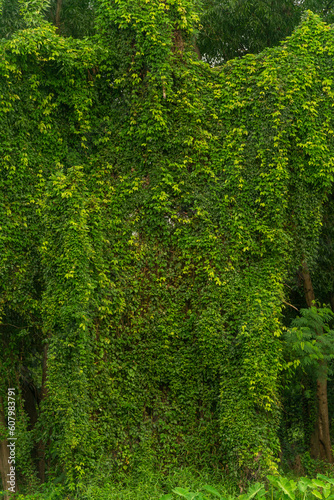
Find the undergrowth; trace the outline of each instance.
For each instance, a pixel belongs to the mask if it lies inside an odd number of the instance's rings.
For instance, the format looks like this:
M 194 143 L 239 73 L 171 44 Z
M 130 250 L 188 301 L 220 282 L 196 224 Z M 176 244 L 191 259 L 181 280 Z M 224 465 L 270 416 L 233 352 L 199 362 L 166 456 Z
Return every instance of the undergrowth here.
M 86 484 L 81 484 L 75 493 L 69 494 L 62 485 L 49 483 L 42 485 L 39 490 L 29 494 L 21 493 L 15 496 L 15 500 L 177 500 L 181 498 L 188 500 L 210 500 L 214 499 L 227 500 L 316 500 L 334 500 L 334 476 L 331 472 L 326 475 L 318 473 L 314 478 L 304 477 L 268 476 L 261 482 L 252 483 L 245 488 L 238 486 L 221 473 L 209 471 L 198 472 L 190 468 L 186 468 L 167 475 L 147 470 L 143 470 L 135 475 L 130 476 L 120 473 L 117 478 L 103 476 L 103 471 L 91 478 L 86 480 Z

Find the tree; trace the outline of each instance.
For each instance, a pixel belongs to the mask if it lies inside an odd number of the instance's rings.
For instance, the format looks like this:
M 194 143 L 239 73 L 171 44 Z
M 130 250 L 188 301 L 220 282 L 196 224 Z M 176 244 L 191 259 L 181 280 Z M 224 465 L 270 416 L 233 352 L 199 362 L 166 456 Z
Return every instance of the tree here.
M 287 348 L 291 353 L 295 353 L 303 369 L 309 373 L 312 378 L 316 378 L 317 394 L 317 416 L 314 431 L 311 437 L 311 453 L 313 458 L 321 459 L 332 464 L 333 460 L 331 445 L 328 411 L 327 383 L 330 373 L 331 375 L 330 363 L 334 356 L 333 344 L 334 338 L 334 330 L 330 329 L 328 323 L 333 322 L 334 314 L 331 309 L 325 308 L 317 308 L 312 304 L 314 297 L 308 308 L 300 310 L 301 316 L 296 318 L 292 323 L 293 329 L 288 332 L 287 337 Z
M 80 38 L 93 35 L 94 31 L 94 23 L 96 4 L 93 0 L 43 0 L 40 3 L 41 8 L 40 13 L 44 19 L 56 26 L 59 34 L 63 36 L 71 36 L 75 38 Z M 24 12 L 25 1 L 19 0 L 2 0 L 0 5 L 1 9 L 0 26 L 0 38 L 10 38 L 15 32 L 28 26 L 27 22 L 24 17 L 19 14 Z M 30 6 L 28 12 L 38 18 L 38 3 L 36 10 Z
M 2 41 L 0 64 L 1 106 L 0 287 L 3 345 L 15 346 L 10 372 L 6 370 L 4 350 L 1 354 L 2 392 L 10 376 L 22 388 L 19 366 L 29 369 L 43 399 L 33 431 L 24 422 L 26 411 L 21 414 L 21 435 L 42 439 L 47 453 L 47 473 L 66 481 L 70 491 L 81 485 L 86 472 L 106 463 L 111 471 L 132 470 L 149 455 L 152 467 L 218 464 L 223 460 L 231 472 L 247 480 L 277 469 L 279 446 L 277 431 L 280 417 L 279 376 L 282 367 L 281 314 L 285 296 L 283 283 L 304 255 L 308 262 L 316 259 L 323 207 L 333 179 L 332 109 L 333 43 L 330 28 L 310 11 L 285 45 L 229 62 L 217 71 L 197 58 L 193 45 L 199 18 L 195 1 L 97 1 L 94 35 L 78 40 L 62 34 L 62 27 L 47 24 L 41 7 L 37 13 L 23 4 L 25 29 Z M 39 362 L 45 361 L 45 369 L 34 370 L 29 354 L 33 338 Z
M 294 0 L 204 0 L 201 20 L 202 28 L 199 33 L 197 43 L 200 51 L 207 61 L 213 64 L 219 64 L 235 57 L 240 57 L 249 53 L 259 53 L 267 47 L 273 47 L 290 35 L 300 21 L 302 12 L 308 9 L 320 14 L 325 21 L 332 23 L 334 18 L 334 5 L 333 1 L 317 0 L 305 0 L 301 2 Z
M 63 36 L 72 36 L 75 38 L 81 38 L 94 34 L 94 22 L 96 5 L 96 1 L 92 0 L 51 0 L 49 8 L 46 13 L 46 19 L 56 26 L 59 33 Z

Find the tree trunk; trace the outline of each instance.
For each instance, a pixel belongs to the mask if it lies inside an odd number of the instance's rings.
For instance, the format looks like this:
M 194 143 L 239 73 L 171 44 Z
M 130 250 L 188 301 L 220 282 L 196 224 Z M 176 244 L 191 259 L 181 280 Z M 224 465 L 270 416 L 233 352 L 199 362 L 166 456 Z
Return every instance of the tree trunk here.
M 302 266 L 302 274 L 304 289 L 305 297 L 308 308 L 313 306 L 313 301 L 315 301 L 315 296 L 311 279 L 308 267 L 305 261 L 303 261 Z
M 317 379 L 317 395 L 318 407 L 317 432 L 319 444 L 318 449 L 320 459 L 333 464 L 333 458 L 332 454 L 329 427 L 328 407 L 327 390 L 327 374 L 325 379 Z
M 57 0 L 56 10 L 55 17 L 55 24 L 57 28 L 58 34 L 60 31 L 60 19 L 62 4 L 62 0 Z
M 317 380 L 317 404 L 318 410 L 317 419 L 314 431 L 311 437 L 311 456 L 316 459 L 319 458 L 330 463 L 333 463 L 333 457 L 331 449 L 331 445 L 329 425 L 327 387 L 327 363 L 324 361 L 319 361 L 319 370 L 320 374 Z M 308 307 L 314 306 L 315 296 L 311 278 L 305 259 L 302 264 L 302 276 L 303 280 L 305 297 Z M 320 334 L 323 332 L 317 332 Z
M 197 44 L 196 39 L 195 37 L 193 40 L 193 42 L 194 48 L 199 60 L 203 59 L 202 58 L 201 53 Z
M 42 483 L 46 482 L 45 481 L 45 444 L 41 439 L 38 444 L 38 467 L 39 477 Z M 47 380 L 47 362 L 48 346 L 49 345 L 45 344 L 43 354 L 42 382 L 41 399 L 40 405 L 47 396 L 47 388 L 46 384 Z
M 3 439 L 5 440 L 0 441 L 0 464 L 2 484 L 3 490 L 7 489 L 7 480 L 9 476 L 9 452 L 8 443 L 7 439 Z M 4 408 L 3 403 L 3 399 L 4 398 L 0 397 L 0 425 L 2 429 L 7 429 Z M 7 500 L 9 499 L 9 495 L 5 494 L 3 498 Z

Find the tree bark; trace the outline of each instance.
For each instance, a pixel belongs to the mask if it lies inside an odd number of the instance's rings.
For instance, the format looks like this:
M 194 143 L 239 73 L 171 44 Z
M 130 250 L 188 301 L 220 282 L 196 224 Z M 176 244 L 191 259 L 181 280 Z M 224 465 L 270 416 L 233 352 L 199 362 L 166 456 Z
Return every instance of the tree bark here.
M 7 489 L 7 483 L 8 475 L 10 470 L 8 460 L 9 462 L 9 453 L 8 442 L 6 438 L 0 442 L 0 464 L 2 484 L 3 490 Z M 7 429 L 3 402 L 3 398 L 0 396 L 0 424 L 3 429 Z M 9 500 L 9 495 L 5 493 L 4 500 Z
M 313 303 L 311 302 L 315 301 L 315 296 L 311 279 L 307 264 L 306 265 L 305 259 L 302 264 L 302 274 L 304 289 L 305 296 L 306 302 L 308 307 L 312 307 Z
M 55 17 L 55 24 L 57 28 L 57 31 L 60 32 L 60 19 L 62 4 L 62 0 L 57 0 L 56 10 Z
M 333 463 L 333 457 L 331 447 L 330 433 L 328 411 L 327 378 L 327 363 L 323 360 L 319 362 L 319 375 L 317 381 L 317 409 L 318 411 L 316 425 L 310 442 L 311 448 L 311 454 L 312 458 L 324 460 L 329 463 Z M 309 308 L 310 307 L 314 306 L 315 295 L 309 270 L 305 260 L 302 262 L 302 275 L 306 302 Z M 322 332 L 318 332 L 319 336 Z
M 38 467 L 39 477 L 42 483 L 46 482 L 45 481 L 45 444 L 41 439 L 38 444 Z M 42 380 L 41 399 L 41 404 L 47 396 L 47 384 L 46 386 L 47 378 L 47 362 L 48 346 L 49 345 L 45 344 L 43 354 Z
M 333 463 L 333 457 L 331 448 L 331 444 L 329 428 L 328 406 L 327 391 L 327 374 L 325 379 L 317 379 L 317 390 L 318 412 L 318 419 L 317 423 L 318 433 L 317 431 L 318 436 L 319 446 L 318 445 L 319 453 L 319 458 L 329 463 Z
M 198 46 L 195 37 L 193 41 L 194 48 L 199 60 L 203 59 L 202 58 L 201 53 Z

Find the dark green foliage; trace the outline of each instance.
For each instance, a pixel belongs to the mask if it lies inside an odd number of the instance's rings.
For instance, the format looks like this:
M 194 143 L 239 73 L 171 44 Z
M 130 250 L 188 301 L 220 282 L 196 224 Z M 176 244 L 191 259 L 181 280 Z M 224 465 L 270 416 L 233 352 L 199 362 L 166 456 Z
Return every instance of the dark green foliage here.
M 3 0 L 0 4 L 1 11 L 0 24 L 0 38 L 8 38 L 16 31 L 23 28 L 23 21 L 19 14 L 20 14 L 20 5 L 18 0 Z
M 334 330 L 330 328 L 329 323 L 333 324 L 334 314 L 331 309 L 311 307 L 300 311 L 301 317 L 296 317 L 292 324 L 292 329 L 287 332 L 286 339 L 286 348 L 288 353 L 300 364 L 302 368 L 310 373 L 315 378 L 325 375 L 318 371 L 322 365 L 319 365 L 319 361 L 324 361 L 326 365 L 326 370 L 329 376 L 333 374 L 329 364 L 334 357 Z
M 300 1 L 290 0 L 204 0 L 202 9 L 201 22 L 202 27 L 199 33 L 197 42 L 201 53 L 206 60 L 213 64 L 220 64 L 232 58 L 239 57 L 251 53 L 257 53 L 268 47 L 273 47 L 292 34 L 295 27 L 299 24 L 302 13 L 308 9 L 319 14 L 329 23 L 334 22 L 334 2 L 325 0 L 304 0 Z
M 64 36 L 71 36 L 75 38 L 81 38 L 94 34 L 94 17 L 96 3 L 92 0 L 38 0 L 28 3 L 23 0 L 0 0 L 1 15 L 0 20 L 0 38 L 10 38 L 17 30 L 25 28 L 31 24 L 31 21 L 35 19 L 46 20 L 56 26 L 58 33 Z
M 322 302 L 330 304 L 333 311 L 334 309 L 334 239 L 334 230 L 332 222 L 334 219 L 334 199 L 333 194 L 331 194 L 328 201 L 325 205 L 324 209 L 323 224 L 319 244 L 320 251 L 318 252 L 318 256 L 313 269 L 314 281 L 314 285 L 317 295 Z
M 333 383 L 332 379 L 333 371 L 333 364 L 332 360 L 334 356 L 333 345 L 333 311 L 327 307 L 319 308 L 313 307 L 300 310 L 300 314 L 292 322 L 292 328 L 288 329 L 285 335 L 284 350 L 287 363 L 283 378 L 282 400 L 284 407 L 284 412 L 280 431 L 280 435 L 284 459 L 282 465 L 299 468 L 299 472 L 311 472 L 312 467 L 316 469 L 318 465 L 315 461 L 307 463 L 309 455 L 311 437 L 314 431 L 317 414 L 316 385 L 317 379 L 327 379 L 329 386 L 329 415 L 331 420 L 334 414 L 332 400 Z
M 272 47 L 291 34 L 295 26 L 299 23 L 301 10 L 293 0 L 277 0 L 270 2 L 263 0 L 224 0 L 205 0 L 201 22 L 203 27 L 199 33 L 198 44 L 201 52 L 206 59 L 215 64 L 250 53 L 257 53 L 267 47 Z

